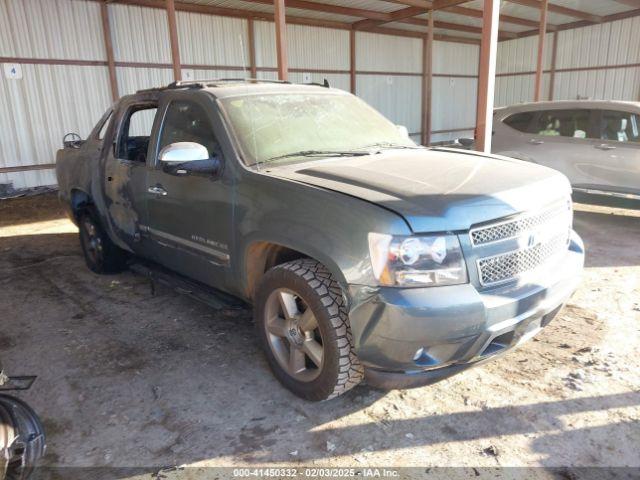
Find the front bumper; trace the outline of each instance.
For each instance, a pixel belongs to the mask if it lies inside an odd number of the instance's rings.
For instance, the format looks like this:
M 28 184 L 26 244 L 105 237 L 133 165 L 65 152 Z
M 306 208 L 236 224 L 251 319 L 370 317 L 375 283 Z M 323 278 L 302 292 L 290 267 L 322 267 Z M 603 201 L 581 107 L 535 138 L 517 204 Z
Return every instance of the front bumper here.
M 430 384 L 490 359 L 531 338 L 552 320 L 579 285 L 584 262 L 584 246 L 578 235 L 573 232 L 567 254 L 557 263 L 537 272 L 522 282 L 483 290 L 472 284 L 430 288 L 395 288 L 350 286 L 351 299 L 350 320 L 357 354 L 364 366 L 368 383 L 381 388 L 407 388 Z

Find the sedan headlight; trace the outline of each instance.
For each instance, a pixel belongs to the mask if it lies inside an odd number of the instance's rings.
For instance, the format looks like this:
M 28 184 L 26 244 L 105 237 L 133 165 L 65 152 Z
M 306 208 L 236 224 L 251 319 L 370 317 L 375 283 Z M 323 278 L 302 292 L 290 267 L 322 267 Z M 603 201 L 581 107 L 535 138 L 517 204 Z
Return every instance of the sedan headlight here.
M 369 233 L 368 237 L 371 261 L 374 275 L 381 285 L 390 286 L 437 286 L 461 284 L 468 281 L 467 272 L 459 241 L 455 235 L 395 236 L 376 233 Z

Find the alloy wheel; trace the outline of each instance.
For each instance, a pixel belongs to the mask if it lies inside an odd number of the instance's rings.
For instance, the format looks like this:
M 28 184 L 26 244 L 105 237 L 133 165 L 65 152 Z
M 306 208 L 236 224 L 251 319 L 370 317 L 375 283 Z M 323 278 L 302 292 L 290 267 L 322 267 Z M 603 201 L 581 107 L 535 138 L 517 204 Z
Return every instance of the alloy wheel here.
M 264 323 L 269 345 L 280 366 L 292 377 L 299 381 L 310 382 L 319 376 L 323 365 L 324 351 L 322 338 L 317 321 L 311 309 L 301 296 L 289 289 L 279 288 L 269 294 L 264 311 L 265 316 Z

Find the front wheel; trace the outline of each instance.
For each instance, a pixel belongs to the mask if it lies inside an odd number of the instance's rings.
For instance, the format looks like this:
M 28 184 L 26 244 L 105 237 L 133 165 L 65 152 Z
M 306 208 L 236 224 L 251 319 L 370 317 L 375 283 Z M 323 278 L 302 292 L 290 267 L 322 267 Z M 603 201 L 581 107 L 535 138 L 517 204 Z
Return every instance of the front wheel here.
M 276 266 L 266 273 L 257 289 L 254 313 L 259 335 L 269 364 L 276 378 L 287 388 L 298 396 L 307 400 L 318 401 L 333 398 L 349 390 L 362 381 L 364 372 L 354 352 L 353 341 L 341 288 L 324 265 L 310 259 L 301 259 Z

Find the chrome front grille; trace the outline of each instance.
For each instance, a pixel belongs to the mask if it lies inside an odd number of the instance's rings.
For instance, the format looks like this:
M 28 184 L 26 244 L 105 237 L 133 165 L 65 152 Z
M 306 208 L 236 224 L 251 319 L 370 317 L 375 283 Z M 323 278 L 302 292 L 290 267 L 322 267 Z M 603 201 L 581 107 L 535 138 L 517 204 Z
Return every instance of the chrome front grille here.
M 570 199 L 552 205 L 535 213 L 526 213 L 510 219 L 471 229 L 470 236 L 475 252 L 480 284 L 485 287 L 492 286 L 513 280 L 547 263 L 556 255 L 566 251 L 570 234 L 572 217 Z
M 560 217 L 570 212 L 570 205 L 568 206 L 566 202 L 561 202 L 536 214 L 525 215 L 512 220 L 508 220 L 499 223 L 472 229 L 470 234 L 473 245 L 481 245 L 517 237 L 542 225 L 553 222 Z
M 567 234 L 563 233 L 550 241 L 522 250 L 518 250 L 488 258 L 480 259 L 478 262 L 481 285 L 486 286 L 501 283 L 516 277 L 523 273 L 533 270 L 544 264 L 555 255 L 567 249 Z

